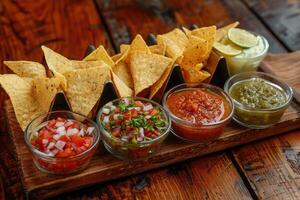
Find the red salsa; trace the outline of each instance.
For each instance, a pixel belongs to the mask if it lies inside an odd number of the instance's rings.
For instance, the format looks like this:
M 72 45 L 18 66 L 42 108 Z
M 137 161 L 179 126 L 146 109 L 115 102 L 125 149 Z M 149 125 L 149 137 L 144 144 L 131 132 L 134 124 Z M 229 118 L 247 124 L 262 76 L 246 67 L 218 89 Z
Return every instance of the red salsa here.
M 231 111 L 230 105 L 227 99 L 222 96 L 207 89 L 203 88 L 189 88 L 187 89 L 179 90 L 171 94 L 168 98 L 166 103 L 170 112 L 175 116 L 184 122 L 174 119 L 172 124 L 173 128 L 178 135 L 186 139 L 190 140 L 205 141 L 219 136 L 222 132 L 227 122 L 217 124 L 224 119 L 226 119 Z
M 168 106 L 171 112 L 176 116 L 181 119 L 197 124 L 201 124 L 206 125 L 214 123 L 219 121 L 226 117 L 227 117 L 229 108 L 228 103 L 224 99 L 224 98 L 216 94 L 206 90 L 197 89 L 189 90 L 184 90 L 175 93 L 169 96 L 168 101 Z

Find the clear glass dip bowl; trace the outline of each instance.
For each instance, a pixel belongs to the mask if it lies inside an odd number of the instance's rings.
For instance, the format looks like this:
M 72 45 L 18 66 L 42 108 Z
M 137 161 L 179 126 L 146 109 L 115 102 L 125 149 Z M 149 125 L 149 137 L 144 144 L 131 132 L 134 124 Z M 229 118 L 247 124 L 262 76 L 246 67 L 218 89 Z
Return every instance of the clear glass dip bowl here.
M 74 113 L 70 111 L 53 111 L 41 115 L 35 118 L 27 127 L 25 131 L 25 142 L 27 146 L 32 154 L 33 161 L 37 168 L 42 171 L 47 173 L 60 175 L 71 174 L 78 172 L 86 168 L 90 161 L 98 146 L 100 138 L 100 133 L 99 128 L 95 122 L 84 116 L 80 114 Z M 87 124 L 89 127 L 93 127 L 94 129 L 92 133 L 93 139 L 93 144 L 86 150 L 79 154 L 73 156 L 62 158 L 58 158 L 47 154 L 40 151 L 31 144 L 31 136 L 47 124 L 47 122 L 53 119 L 57 119 L 59 117 L 76 121 Z
M 281 106 L 269 109 L 262 109 L 250 108 L 233 99 L 234 105 L 235 107 L 233 119 L 240 124 L 247 127 L 255 129 L 261 129 L 266 128 L 275 124 L 279 121 L 282 116 L 284 112 L 291 103 L 293 97 L 293 93 L 292 88 L 288 86 L 285 82 L 273 76 L 266 73 L 258 72 L 244 72 L 246 73 L 241 73 L 231 77 L 226 82 L 224 86 L 225 91 L 230 94 L 230 90 L 233 85 L 242 81 L 251 79 L 260 78 L 265 80 L 273 86 L 283 91 L 286 96 L 286 102 Z

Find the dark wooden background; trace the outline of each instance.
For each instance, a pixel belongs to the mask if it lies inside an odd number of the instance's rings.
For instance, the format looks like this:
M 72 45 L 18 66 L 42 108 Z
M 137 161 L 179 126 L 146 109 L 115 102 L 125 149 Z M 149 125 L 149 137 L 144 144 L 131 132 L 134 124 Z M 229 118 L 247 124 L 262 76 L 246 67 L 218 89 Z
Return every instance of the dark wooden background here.
M 300 49 L 300 0 L 161 0 L 151 0 L 146 4 L 140 0 L 6 0 L 0 0 L 0 61 L 7 60 L 31 60 L 41 62 L 42 56 L 41 45 L 46 45 L 70 58 L 77 59 L 82 59 L 88 44 L 103 45 L 112 53 L 117 52 L 120 44 L 129 42 L 138 33 L 145 37 L 150 33 L 164 33 L 178 26 L 195 24 L 199 26 L 212 25 L 222 26 L 237 20 L 241 22 L 241 26 L 264 35 L 270 43 L 270 52 L 276 53 L 281 52 L 295 51 Z M 158 170 L 94 186 L 57 197 L 54 199 L 300 199 L 300 130 L 279 136 L 204 157 L 177 164 Z M 6 129 L 3 111 L 3 103 L 7 96 L 0 91 L 0 199 L 25 199 L 11 142 Z M 1 62 L 0 67 L 0 73 L 6 73 L 10 71 Z

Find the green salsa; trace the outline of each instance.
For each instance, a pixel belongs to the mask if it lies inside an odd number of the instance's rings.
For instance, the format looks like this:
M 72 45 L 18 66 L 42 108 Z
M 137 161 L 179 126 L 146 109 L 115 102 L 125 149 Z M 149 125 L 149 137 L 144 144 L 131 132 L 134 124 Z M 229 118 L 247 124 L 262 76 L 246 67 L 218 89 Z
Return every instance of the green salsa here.
M 236 83 L 230 88 L 229 92 L 231 97 L 243 105 L 250 108 L 259 109 L 270 109 L 277 108 L 285 104 L 287 100 L 287 96 L 281 88 L 276 85 L 265 80 L 260 78 L 253 78 L 245 80 Z

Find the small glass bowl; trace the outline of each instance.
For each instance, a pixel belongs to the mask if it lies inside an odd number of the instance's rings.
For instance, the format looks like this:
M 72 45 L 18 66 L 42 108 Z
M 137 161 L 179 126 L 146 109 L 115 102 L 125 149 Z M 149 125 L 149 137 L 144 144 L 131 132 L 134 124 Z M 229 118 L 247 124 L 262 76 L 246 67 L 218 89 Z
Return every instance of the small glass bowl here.
M 224 92 L 221 88 L 208 84 L 203 83 L 193 84 L 189 84 L 185 83 L 174 87 L 165 94 L 163 98 L 163 105 L 166 110 L 169 114 L 172 122 L 172 133 L 176 136 L 184 140 L 192 142 L 200 142 L 204 143 L 212 140 L 220 136 L 223 132 L 226 126 L 230 121 L 233 114 L 233 103 L 229 95 Z M 194 90 L 198 89 L 211 92 L 220 96 L 225 100 L 229 107 L 227 116 L 223 119 L 217 122 L 208 124 L 196 124 L 185 120 L 178 117 L 171 112 L 168 105 L 168 98 L 172 95 L 179 92 L 186 90 Z
M 223 55 L 226 60 L 227 68 L 229 76 L 232 76 L 236 74 L 251 71 L 257 71 L 258 67 L 266 55 L 268 51 L 269 47 L 269 44 L 266 38 L 256 33 L 249 31 L 250 32 L 256 36 L 261 38 L 264 45 L 264 49 L 258 55 L 246 57 L 239 57 L 239 55 L 235 56 L 229 56 Z M 251 47 L 250 49 L 253 48 L 255 47 Z
M 256 129 L 262 129 L 266 128 L 275 124 L 279 121 L 282 116 L 284 112 L 291 102 L 293 97 L 293 93 L 292 88 L 288 86 L 285 82 L 273 76 L 266 73 L 258 72 L 244 72 L 246 73 L 241 73 L 231 77 L 226 82 L 224 86 L 225 91 L 230 94 L 230 90 L 233 85 L 238 82 L 241 81 L 253 78 L 260 78 L 265 80 L 273 84 L 279 88 L 285 93 L 287 97 L 287 101 L 281 106 L 276 108 L 270 109 L 255 109 L 247 107 L 237 101 L 237 100 L 233 99 L 234 104 L 235 108 L 233 119 L 238 123 L 246 127 Z
M 102 114 L 103 107 L 111 104 L 114 105 L 118 104 L 118 102 L 125 98 L 119 98 L 109 102 L 100 109 L 97 116 L 97 122 L 100 128 L 103 138 L 103 143 L 105 148 L 114 156 L 122 160 L 128 160 L 133 161 L 142 160 L 147 158 L 151 156 L 159 150 L 163 142 L 167 137 L 169 133 L 171 126 L 171 122 L 169 116 L 163 107 L 157 103 L 151 100 L 145 98 L 137 97 L 125 97 L 127 98 L 131 98 L 134 100 L 139 100 L 145 102 L 151 103 L 154 107 L 158 107 L 163 113 L 167 123 L 167 127 L 164 133 L 150 141 L 145 141 L 134 144 L 124 141 L 120 140 L 120 139 L 113 136 L 108 132 L 106 131 L 101 122 L 100 117 Z
M 41 115 L 32 120 L 32 121 L 27 127 L 25 131 L 25 142 L 29 149 L 32 154 L 33 160 L 37 168 L 42 171 L 48 173 L 52 174 L 61 175 L 70 174 L 78 172 L 84 169 L 89 163 L 98 146 L 100 138 L 100 133 L 99 128 L 95 122 L 84 116 L 80 114 L 75 113 L 68 111 L 52 111 L 54 112 L 49 112 Z M 63 158 L 57 158 L 46 154 L 40 151 L 33 146 L 30 141 L 32 134 L 33 134 L 42 127 L 50 120 L 59 118 L 58 117 L 75 120 L 86 124 L 90 127 L 94 127 L 94 131 L 91 133 L 94 139 L 92 144 L 90 148 L 83 152 L 74 156 Z

